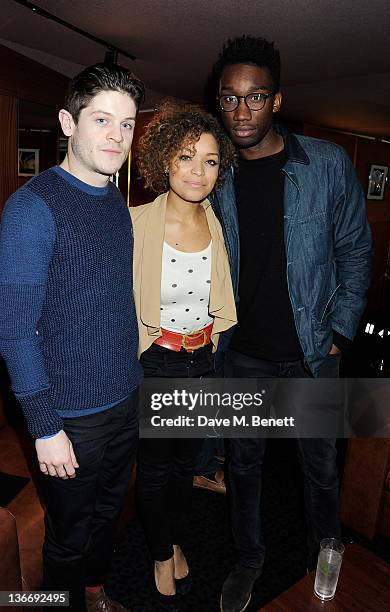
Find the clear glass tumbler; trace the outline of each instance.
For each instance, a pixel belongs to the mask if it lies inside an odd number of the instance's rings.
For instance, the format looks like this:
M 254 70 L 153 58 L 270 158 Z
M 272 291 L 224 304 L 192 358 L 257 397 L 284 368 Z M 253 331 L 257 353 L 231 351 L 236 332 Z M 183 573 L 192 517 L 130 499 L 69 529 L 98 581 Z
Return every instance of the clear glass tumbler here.
M 314 586 L 314 592 L 317 597 L 324 601 L 330 600 L 334 598 L 335 593 L 342 561 L 342 556 L 345 549 L 341 541 L 334 538 L 329 538 L 321 540 Z

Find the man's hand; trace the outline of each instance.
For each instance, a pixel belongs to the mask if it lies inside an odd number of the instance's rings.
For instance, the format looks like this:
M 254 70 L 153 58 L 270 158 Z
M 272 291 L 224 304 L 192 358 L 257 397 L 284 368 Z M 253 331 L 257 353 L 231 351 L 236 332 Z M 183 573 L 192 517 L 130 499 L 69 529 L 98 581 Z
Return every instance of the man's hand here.
M 329 354 L 332 355 L 337 355 L 341 353 L 341 352 L 335 344 L 332 344 L 331 350 L 330 350 Z
M 35 444 L 38 460 L 41 472 L 47 475 L 59 477 L 63 479 L 74 478 L 76 475 L 75 468 L 79 467 L 71 442 L 65 432 L 62 430 L 52 437 L 44 439 L 37 439 Z

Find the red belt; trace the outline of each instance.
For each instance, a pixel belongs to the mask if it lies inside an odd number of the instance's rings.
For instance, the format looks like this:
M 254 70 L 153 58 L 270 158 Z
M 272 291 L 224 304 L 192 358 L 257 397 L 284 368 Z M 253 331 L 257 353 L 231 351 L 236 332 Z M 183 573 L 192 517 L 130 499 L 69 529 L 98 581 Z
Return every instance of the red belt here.
M 212 323 L 201 330 L 190 333 L 184 334 L 167 330 L 162 328 L 162 336 L 155 340 L 154 343 L 177 352 L 181 350 L 182 348 L 188 352 L 192 352 L 211 343 L 211 333 L 213 325 Z

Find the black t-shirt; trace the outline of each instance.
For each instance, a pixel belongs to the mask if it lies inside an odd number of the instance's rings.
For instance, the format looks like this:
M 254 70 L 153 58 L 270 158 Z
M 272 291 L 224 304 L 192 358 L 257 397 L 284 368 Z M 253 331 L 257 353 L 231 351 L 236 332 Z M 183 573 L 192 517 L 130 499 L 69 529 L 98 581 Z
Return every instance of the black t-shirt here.
M 282 170 L 285 160 L 285 151 L 270 156 L 254 160 L 240 160 L 235 176 L 235 188 L 239 223 L 240 245 L 240 269 L 238 321 L 230 348 L 252 357 L 274 361 L 292 361 L 302 358 L 302 352 L 297 335 L 287 286 L 286 261 L 284 238 L 284 220 L 283 201 L 285 176 Z

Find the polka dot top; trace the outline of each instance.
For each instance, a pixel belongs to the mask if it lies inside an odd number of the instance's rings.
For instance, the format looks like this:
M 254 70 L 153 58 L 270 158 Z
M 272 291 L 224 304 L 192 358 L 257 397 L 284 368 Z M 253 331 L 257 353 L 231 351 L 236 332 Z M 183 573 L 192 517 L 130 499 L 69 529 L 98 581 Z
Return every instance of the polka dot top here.
M 205 250 L 190 253 L 179 251 L 164 242 L 163 249 L 160 314 L 162 328 L 182 333 L 189 333 L 207 326 L 214 321 L 208 312 L 211 277 L 211 242 Z

